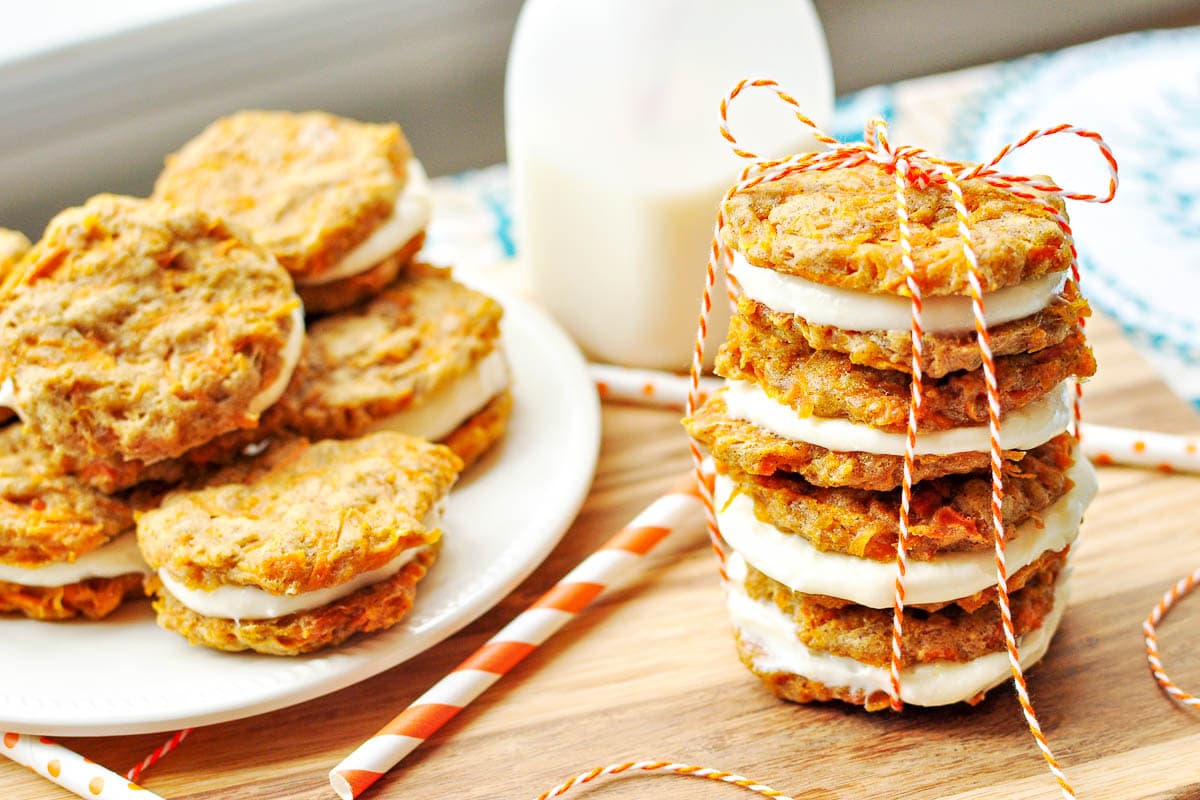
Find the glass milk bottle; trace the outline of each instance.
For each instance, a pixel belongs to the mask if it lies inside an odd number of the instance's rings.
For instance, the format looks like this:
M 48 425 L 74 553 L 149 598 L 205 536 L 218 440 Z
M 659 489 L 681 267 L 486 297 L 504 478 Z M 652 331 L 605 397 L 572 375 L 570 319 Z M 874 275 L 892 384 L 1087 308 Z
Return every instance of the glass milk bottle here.
M 591 357 L 628 366 L 682 370 L 690 363 L 705 265 L 718 202 L 746 162 L 733 155 L 718 130 L 720 100 L 741 77 L 772 77 L 797 98 L 805 112 L 822 126 L 831 116 L 833 90 L 829 58 L 818 17 L 806 0 L 527 0 L 519 18 L 507 67 L 506 130 L 520 256 L 535 298 L 549 310 Z M 767 157 L 814 149 L 817 144 L 772 93 L 761 89 L 738 98 L 729 122 L 743 147 Z M 718 285 L 708 362 L 725 333 L 728 315 L 723 286 Z

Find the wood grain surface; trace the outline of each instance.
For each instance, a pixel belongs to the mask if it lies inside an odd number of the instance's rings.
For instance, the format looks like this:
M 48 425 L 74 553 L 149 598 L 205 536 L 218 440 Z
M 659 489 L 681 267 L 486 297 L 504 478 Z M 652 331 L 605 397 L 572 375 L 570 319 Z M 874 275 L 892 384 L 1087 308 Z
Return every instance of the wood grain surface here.
M 455 798 L 463 800 L 533 797 L 573 774 L 608 762 L 647 758 L 680 760 L 737 771 L 806 800 L 872 798 L 1054 798 L 1060 795 L 1027 733 L 1010 687 L 995 689 L 981 706 L 871 714 L 841 704 L 798 706 L 776 700 L 740 665 L 734 653 L 711 554 L 698 533 L 665 541 L 638 577 L 604 597 L 377 784 L 367 798 Z M 1077 551 L 1070 607 L 1048 657 L 1029 675 L 1032 695 L 1046 733 L 1082 799 L 1175 800 L 1200 797 L 1200 714 L 1172 703 L 1148 675 L 1139 624 L 1167 585 L 1200 564 L 1200 479 L 1135 469 L 1103 468 L 1100 495 L 1089 512 Z M 684 438 L 673 412 L 611 405 L 604 409 L 604 440 L 598 473 L 583 512 L 545 564 L 499 606 L 453 638 L 397 668 L 324 698 L 259 717 L 203 728 L 144 776 L 145 785 L 167 797 L 242 800 L 333 798 L 325 774 L 334 764 L 539 595 L 689 467 Z M 1090 327 L 1101 367 L 1088 392 L 1086 417 L 1095 422 L 1195 433 L 1200 423 L 1190 407 L 1168 392 L 1109 322 L 1098 320 Z M 1200 691 L 1200 597 L 1185 601 L 1160 628 L 1167 667 L 1184 687 Z M 712 798 L 750 796 L 737 788 L 671 776 L 643 776 L 585 788 L 569 795 L 596 798 Z M 122 772 L 163 740 L 162 735 L 62 740 L 85 755 Z M 9 762 L 0 760 L 0 798 L 57 800 L 71 795 Z

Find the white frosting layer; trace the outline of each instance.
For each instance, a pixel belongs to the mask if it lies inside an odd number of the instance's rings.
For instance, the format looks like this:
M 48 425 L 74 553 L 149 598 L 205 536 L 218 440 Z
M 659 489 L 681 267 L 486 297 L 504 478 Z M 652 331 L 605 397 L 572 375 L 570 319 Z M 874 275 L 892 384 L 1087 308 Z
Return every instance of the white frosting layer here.
M 785 438 L 814 444 L 837 452 L 858 452 L 902 456 L 905 450 L 906 434 L 889 432 L 842 418 L 801 417 L 796 410 L 771 398 L 754 381 L 727 381 L 724 397 L 729 416 L 743 419 Z M 1001 444 L 1004 449 L 1028 450 L 1038 446 L 1068 429 L 1071 419 L 1073 382 L 1068 379 L 1038 400 L 1006 416 L 1001 423 Z M 919 433 L 916 442 L 916 454 L 941 455 L 965 452 L 989 452 L 990 438 L 987 425 Z
M 509 371 L 503 352 L 497 348 L 481 359 L 461 376 L 419 405 L 380 419 L 372 425 L 370 431 L 389 430 L 438 441 L 450 434 L 465 421 L 480 410 L 509 385 Z
M 390 578 L 415 557 L 424 547 L 405 549 L 380 569 L 364 573 L 349 581 L 334 587 L 291 595 L 275 595 L 257 587 L 225 585 L 212 590 L 191 589 L 176 580 L 164 569 L 158 569 L 158 575 L 167 590 L 184 605 L 193 611 L 204 616 L 231 619 L 263 619 L 276 618 L 322 606 L 348 595 L 364 587 Z
M 82 555 L 72 562 L 57 562 L 38 567 L 25 567 L 0 563 L 0 581 L 30 586 L 61 586 L 78 582 L 91 578 L 114 577 L 131 573 L 147 574 L 151 571 L 143 559 L 137 546 L 133 531 L 120 535 L 97 549 Z
M 773 604 L 752 599 L 745 592 L 736 571 L 744 568 L 736 554 L 729 561 L 730 584 L 727 603 L 733 625 L 744 641 L 757 647 L 764 652 L 753 660 L 754 669 L 762 673 L 780 672 L 797 674 L 833 687 L 846 687 L 866 693 L 889 692 L 890 674 L 887 668 L 864 664 L 853 659 L 809 648 L 797 639 L 794 623 Z M 966 700 L 1005 681 L 1010 676 L 1010 665 L 1005 651 L 988 654 L 968 662 L 941 661 L 914 665 L 901 671 L 901 697 L 904 702 L 919 706 L 939 706 Z M 1068 594 L 1065 569 L 1056 584 L 1055 603 L 1040 627 L 1019 637 L 1020 662 L 1025 669 L 1043 657 L 1060 622 L 1067 603 Z
M 279 400 L 290 381 L 301 355 L 305 333 L 305 324 L 302 305 L 298 303 L 292 314 L 292 325 L 289 336 L 282 353 L 283 367 L 273 383 L 263 388 L 249 403 L 249 410 L 251 414 L 259 415 Z
M 407 180 L 396 201 L 391 214 L 371 233 L 369 237 L 348 253 L 335 265 L 315 276 L 297 281 L 298 285 L 309 286 L 321 285 L 352 276 L 366 271 L 400 249 L 428 225 L 432 214 L 432 194 L 427 176 L 420 162 L 413 158 L 407 164 Z
M 778 312 L 800 316 L 810 323 L 858 331 L 909 331 L 911 326 L 911 307 L 909 298 L 887 294 L 877 294 L 827 286 L 799 277 L 752 265 L 739 253 L 735 251 L 730 270 L 747 296 Z M 1062 290 L 1066 280 L 1066 273 L 1054 273 L 986 294 L 983 298 L 987 322 L 992 326 L 1029 316 L 1047 307 Z M 974 318 L 970 298 L 962 296 L 930 296 L 922 299 L 922 324 L 928 334 L 974 330 Z
M 795 591 L 839 597 L 872 608 L 889 608 L 894 600 L 895 564 L 819 550 L 800 535 L 786 534 L 755 517 L 753 500 L 744 493 L 735 493 L 735 484 L 725 475 L 717 475 L 714 496 L 720 532 L 729 545 L 759 571 Z M 1095 496 L 1098 486 L 1094 468 L 1076 451 L 1076 461 L 1068 473 L 1075 486 L 1041 514 L 1042 526 L 1031 520 L 1021 525 L 1006 545 L 1006 562 L 1010 576 L 1046 551 L 1058 551 L 1075 541 L 1085 510 Z M 937 603 L 969 596 L 996 584 L 994 552 L 988 551 L 944 553 L 931 561 L 908 560 L 905 582 L 906 597 L 909 604 Z

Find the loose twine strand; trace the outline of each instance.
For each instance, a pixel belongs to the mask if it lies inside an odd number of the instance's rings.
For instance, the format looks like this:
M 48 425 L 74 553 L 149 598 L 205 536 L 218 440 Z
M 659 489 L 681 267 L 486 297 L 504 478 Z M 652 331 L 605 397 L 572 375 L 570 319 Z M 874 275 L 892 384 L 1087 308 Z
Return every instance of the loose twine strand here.
M 133 783 L 138 783 L 143 772 L 157 763 L 162 758 L 180 745 L 194 729 L 186 728 L 176 732 L 167 740 L 126 773 L 126 779 Z
M 702 401 L 700 383 L 715 274 L 730 263 L 733 251 L 723 243 L 724 206 L 736 194 L 799 173 L 848 168 L 870 163 L 894 177 L 900 251 L 911 308 L 912 377 L 899 513 L 890 676 L 891 707 L 902 710 L 903 632 L 909 525 L 918 426 L 923 394 L 922 293 L 913 260 L 906 194 L 908 188 L 943 184 L 952 196 L 957 219 L 957 230 L 968 272 L 968 285 L 987 394 L 992 492 L 991 503 L 998 601 L 1011 673 L 1026 724 L 1065 798 L 1077 797 L 1053 753 L 1036 717 L 1020 662 L 1009 597 L 1003 513 L 1003 452 L 1000 436 L 1001 413 L 995 363 L 986 318 L 978 264 L 961 186 L 962 182 L 975 179 L 1037 204 L 1057 222 L 1070 249 L 1072 278 L 1079 280 L 1078 255 L 1069 221 L 1047 198 L 1051 196 L 1085 202 L 1108 203 L 1118 188 L 1118 166 L 1110 148 L 1097 132 L 1065 124 L 1035 130 L 1003 148 L 987 163 L 971 164 L 941 159 L 919 148 L 890 144 L 885 120 L 874 118 L 867 123 L 862 143 L 841 143 L 824 132 L 801 110 L 799 102 L 771 79 L 753 78 L 739 81 L 720 103 L 720 132 L 735 154 L 752 162 L 743 169 L 736 184 L 727 191 L 718 212 L 708 260 L 691 369 L 687 413 L 694 416 Z M 1010 154 L 1037 139 L 1064 134 L 1077 136 L 1095 144 L 1110 174 L 1106 193 L 1100 194 L 1071 191 L 1051 182 L 1025 175 L 1001 174 L 997 166 Z M 729 127 L 729 107 L 744 90 L 768 89 L 792 109 L 795 118 L 827 149 L 821 152 L 797 154 L 780 159 L 764 159 L 741 146 Z M 692 439 L 691 450 L 697 479 L 704 492 L 708 531 L 723 583 L 729 582 L 725 567 L 726 549 L 718 527 L 699 444 Z M 1076 384 L 1072 432 L 1078 438 L 1081 394 Z M 726 282 L 731 299 L 736 295 L 734 283 Z
M 1178 687 L 1165 671 L 1158 648 L 1157 626 L 1177 601 L 1192 591 L 1200 580 L 1200 567 L 1190 574 L 1181 579 L 1162 596 L 1143 624 L 1145 650 L 1152 675 L 1166 693 L 1175 700 L 1188 707 L 1200 709 L 1200 699 Z
M 793 800 L 791 797 L 770 787 L 734 773 L 699 766 L 663 761 L 637 761 L 620 763 L 597 768 L 570 778 L 552 789 L 538 796 L 535 800 L 547 800 L 564 795 L 574 787 L 590 783 L 602 777 L 635 774 L 664 773 L 697 778 L 734 785 L 761 796 L 781 800 Z

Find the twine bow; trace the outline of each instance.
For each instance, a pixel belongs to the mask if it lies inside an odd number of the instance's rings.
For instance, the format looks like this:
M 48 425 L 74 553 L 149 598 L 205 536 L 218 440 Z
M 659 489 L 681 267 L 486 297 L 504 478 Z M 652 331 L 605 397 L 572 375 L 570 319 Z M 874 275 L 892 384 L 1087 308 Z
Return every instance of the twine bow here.
M 967 278 L 987 395 L 992 491 L 991 501 L 998 602 L 1011 672 L 1024 718 L 1037 745 L 1066 798 L 1076 796 L 1044 736 L 1030 700 L 1019 657 L 1008 592 L 1003 514 L 1003 451 L 1000 438 L 1001 413 L 995 362 L 987 326 L 979 269 L 961 184 L 976 179 L 1040 206 L 1057 222 L 1070 248 L 1072 279 L 1079 280 L 1078 257 L 1069 220 L 1047 199 L 1052 196 L 1085 202 L 1107 203 L 1113 199 L 1118 185 L 1118 165 L 1108 145 L 1097 132 L 1065 124 L 1034 130 L 1003 148 L 987 163 L 973 164 L 943 159 L 918 147 L 891 144 L 884 119 L 873 118 L 866 123 L 863 142 L 842 143 L 825 133 L 801 110 L 799 102 L 771 79 L 742 79 L 720 103 L 721 132 L 735 154 L 750 161 L 723 199 L 797 173 L 851 168 L 870 163 L 894 178 L 899 245 L 911 307 L 912 376 L 898 523 L 890 683 L 892 708 L 901 710 L 901 672 L 908 538 L 918 420 L 922 399 L 923 354 L 922 295 L 913 260 L 906 191 L 910 187 L 944 186 L 951 195 L 957 218 L 957 231 L 968 271 Z M 1107 192 L 1102 195 L 1070 190 L 1037 177 L 1001 173 L 998 165 L 1010 154 L 1036 140 L 1068 133 L 1094 143 L 1109 172 Z M 765 159 L 741 146 L 729 127 L 728 116 L 733 100 L 749 88 L 767 89 L 792 108 L 795 117 L 826 150 L 796 154 L 780 159 Z M 717 264 L 728 264 L 733 252 L 723 244 L 722 232 L 726 223 L 723 202 L 714 229 L 692 363 L 688 415 L 693 415 L 700 403 L 699 383 Z M 691 447 L 706 509 L 710 539 L 723 581 L 727 582 L 724 544 L 718 528 L 711 493 L 702 470 L 702 453 L 694 440 Z M 1079 438 L 1079 384 L 1076 384 L 1073 434 Z M 736 298 L 736 287 L 726 274 L 730 299 Z

